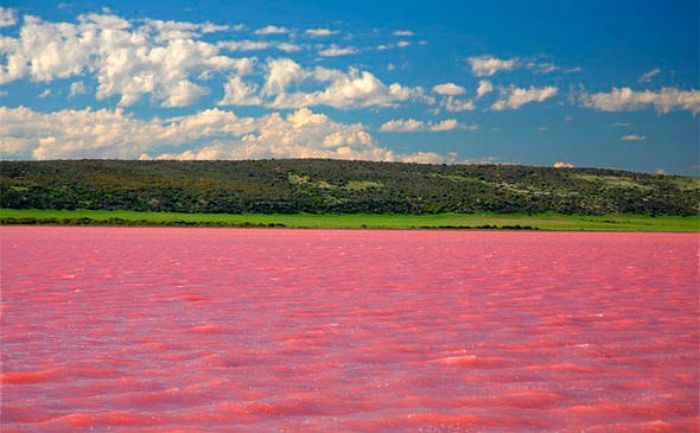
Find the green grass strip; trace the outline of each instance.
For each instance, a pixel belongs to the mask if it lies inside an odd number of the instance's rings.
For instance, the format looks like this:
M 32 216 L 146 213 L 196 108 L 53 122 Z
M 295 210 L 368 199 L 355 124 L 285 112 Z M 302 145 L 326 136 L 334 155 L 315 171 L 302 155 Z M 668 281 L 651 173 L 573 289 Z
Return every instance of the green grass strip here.
M 396 214 L 242 214 L 186 213 L 89 210 L 0 209 L 0 224 L 113 225 L 128 225 L 132 226 L 147 225 L 204 226 L 316 228 L 338 229 L 343 228 L 399 229 L 436 229 L 441 228 L 464 229 L 521 229 L 575 231 L 645 231 L 700 232 L 700 217 L 621 215 L 598 216 L 547 214 L 530 215 L 508 214 L 456 214 L 452 213 L 412 215 Z

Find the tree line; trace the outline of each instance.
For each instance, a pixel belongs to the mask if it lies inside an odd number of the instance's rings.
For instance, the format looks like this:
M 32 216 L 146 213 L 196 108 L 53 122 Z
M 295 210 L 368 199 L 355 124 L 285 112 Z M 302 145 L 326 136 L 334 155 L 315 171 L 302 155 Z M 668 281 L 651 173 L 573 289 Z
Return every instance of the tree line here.
M 514 165 L 443 165 L 311 159 L 290 160 L 190 161 L 63 160 L 59 161 L 0 161 L 0 207 L 20 209 L 92 209 L 183 212 L 250 213 L 406 213 L 416 214 L 451 212 L 463 213 L 486 212 L 531 214 L 536 213 L 589 214 L 594 215 L 623 213 L 657 215 L 698 215 L 700 199 L 700 183 L 697 178 L 647 174 L 605 169 L 533 167 Z

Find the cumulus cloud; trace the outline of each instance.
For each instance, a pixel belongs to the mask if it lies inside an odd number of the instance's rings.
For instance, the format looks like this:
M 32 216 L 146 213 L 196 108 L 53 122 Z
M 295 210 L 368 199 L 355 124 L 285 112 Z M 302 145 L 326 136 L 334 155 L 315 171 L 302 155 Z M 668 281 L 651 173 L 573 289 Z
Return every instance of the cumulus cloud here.
M 448 96 L 441 101 L 440 106 L 444 108 L 447 112 L 456 112 L 471 111 L 476 108 L 474 102 L 471 100 L 461 100 L 452 96 Z
M 307 69 L 290 59 L 270 59 L 267 64 L 268 73 L 260 94 L 267 98 L 264 105 L 274 108 L 295 108 L 324 105 L 342 109 L 376 106 L 393 106 L 400 102 L 413 99 L 431 102 L 420 87 L 410 88 L 397 83 L 386 85 L 370 72 L 349 67 L 348 72 L 320 67 Z M 292 85 L 297 88 L 290 91 Z
M 621 137 L 621 141 L 642 141 L 646 139 L 646 136 L 642 135 L 634 134 L 628 134 Z
M 325 57 L 333 57 L 349 55 L 357 54 L 358 50 L 353 47 L 340 47 L 336 45 L 332 45 L 324 49 L 318 51 L 318 55 Z
M 285 34 L 290 32 L 289 28 L 279 26 L 271 25 L 269 25 L 262 28 L 257 29 L 254 33 L 258 35 L 264 35 Z
M 613 112 L 638 110 L 653 106 L 658 113 L 665 114 L 673 110 L 686 110 L 691 112 L 695 115 L 700 113 L 700 90 L 680 90 L 675 88 L 665 87 L 658 91 L 635 91 L 628 87 L 614 88 L 609 92 L 603 92 L 591 94 L 585 92 L 579 96 L 582 106 L 602 111 Z
M 442 95 L 449 95 L 453 96 L 460 95 L 464 94 L 466 92 L 464 88 L 451 82 L 435 85 L 432 90 L 436 93 Z
M 182 107 L 190 105 L 201 96 L 208 94 L 209 90 L 190 81 L 182 79 L 169 88 L 169 92 L 164 100 L 162 104 L 165 107 Z
M 561 68 L 553 63 L 549 62 L 527 61 L 524 66 L 526 68 L 537 74 L 548 74 L 560 70 Z
M 194 114 L 163 119 L 140 120 L 119 109 L 114 110 L 102 109 L 66 110 L 50 113 L 40 113 L 24 107 L 16 108 L 0 107 L 0 154 L 24 157 L 29 155 L 35 159 L 85 158 L 164 159 L 239 159 L 276 158 L 326 158 L 449 163 L 455 159 L 452 155 L 443 156 L 432 152 L 422 152 L 411 154 L 398 154 L 377 144 L 361 123 L 347 124 L 335 121 L 323 114 L 314 112 L 307 108 L 301 108 L 284 116 L 275 112 L 257 118 L 236 116 L 233 112 L 216 109 L 205 110 Z M 188 145 L 194 142 L 200 143 L 198 148 L 165 154 L 160 148 Z
M 361 124 L 345 124 L 334 121 L 322 114 L 314 113 L 309 108 L 302 108 L 284 117 L 277 112 L 257 119 L 254 131 L 236 140 L 216 140 L 196 150 L 189 150 L 176 154 L 161 154 L 156 157 L 162 159 L 236 159 L 279 158 L 326 158 L 382 160 L 395 160 L 396 158 L 392 151 L 376 145 L 374 140 Z
M 584 70 L 580 67 L 578 66 L 574 66 L 576 67 L 562 68 L 561 70 L 563 73 L 568 74 L 578 73 Z
M 470 111 L 476 109 L 473 100 L 461 100 L 455 97 L 463 94 L 467 91 L 462 87 L 453 83 L 449 82 L 434 86 L 432 90 L 435 93 L 445 96 L 440 103 L 440 106 L 449 112 L 455 112 Z M 439 110 L 434 111 L 438 112 Z
M 217 46 L 228 51 L 258 51 L 275 49 L 290 53 L 301 51 L 303 47 L 294 43 L 284 42 L 250 41 L 252 40 L 243 40 L 239 41 L 225 41 L 217 43 Z
M 240 135 L 255 130 L 254 121 L 250 119 L 240 119 L 233 113 L 216 109 L 203 111 L 189 116 L 177 117 L 165 120 L 156 119 L 148 121 L 139 120 L 119 109 L 114 110 L 102 109 L 66 110 L 50 113 L 39 113 L 24 107 L 16 108 L 0 107 L 0 153 L 8 155 L 23 155 L 29 152 L 34 159 L 80 158 L 135 158 L 149 149 L 163 145 L 179 145 L 188 143 L 204 137 L 226 134 Z
M 79 81 L 71 83 L 70 88 L 69 97 L 74 97 L 81 94 L 85 94 L 86 93 L 86 89 L 84 84 L 82 81 Z
M 150 19 L 143 19 L 143 25 L 141 28 L 147 32 L 155 34 L 155 41 L 162 43 L 174 39 L 187 39 L 196 38 L 204 34 L 225 31 L 232 28 L 225 25 L 218 25 L 207 22 L 202 24 L 198 23 L 176 21 L 168 20 L 169 21 Z
M 473 130 L 479 127 L 475 125 L 462 125 L 455 119 L 446 119 L 437 123 L 421 121 L 410 118 L 408 119 L 401 119 L 391 120 L 380 126 L 380 131 L 385 132 L 416 132 L 420 131 L 439 132 L 457 129 L 466 129 Z
M 414 35 L 414 32 L 413 32 L 409 30 L 395 30 L 393 33 L 393 35 L 401 37 L 410 37 Z
M 300 46 L 296 44 L 284 42 L 283 42 L 276 44 L 276 48 L 280 50 L 288 53 L 295 52 L 302 50 L 302 46 Z
M 539 58 L 520 58 L 500 59 L 491 55 L 481 55 L 483 56 L 468 57 L 467 60 L 471 67 L 473 74 L 478 77 L 485 77 L 492 76 L 501 71 L 511 71 L 517 69 L 526 69 L 536 74 L 549 74 L 554 72 L 573 73 L 582 71 L 580 67 L 565 68 L 548 61 L 543 61 Z
M 290 83 L 303 81 L 311 75 L 310 71 L 306 70 L 300 65 L 291 59 L 283 58 L 281 59 L 274 59 L 268 60 L 267 65 L 268 71 L 266 81 L 263 88 L 263 95 L 271 95 L 283 93 Z
M 302 47 L 296 44 L 285 42 L 256 41 L 248 40 L 240 40 L 238 41 L 221 41 L 216 44 L 217 47 L 228 51 L 259 51 L 275 49 L 287 52 L 296 52 L 302 50 Z
M 217 47 L 225 50 L 232 51 L 258 51 L 265 50 L 269 49 L 275 45 L 274 43 L 265 41 L 239 40 L 241 41 L 221 41 L 217 43 Z
M 575 165 L 570 163 L 564 162 L 555 162 L 553 165 L 554 168 L 560 169 L 569 168 L 567 169 L 575 168 Z
M 418 152 L 413 154 L 407 155 L 402 155 L 399 160 L 403 162 L 407 162 L 419 164 L 432 164 L 453 163 L 457 162 L 456 153 L 450 153 L 446 156 L 433 152 Z
M 532 86 L 528 88 L 520 88 L 513 86 L 500 89 L 499 99 L 492 104 L 491 108 L 496 111 L 500 111 L 508 109 L 517 109 L 526 104 L 534 102 L 542 102 L 554 96 L 558 93 L 558 88 L 553 86 L 538 88 Z
M 467 59 L 471 67 L 472 73 L 476 76 L 480 77 L 485 76 L 492 76 L 501 71 L 508 71 L 512 70 L 516 67 L 518 60 L 514 58 L 512 59 L 500 59 L 490 55 L 485 55 L 481 56 L 469 57 Z
M 338 33 L 338 31 L 332 30 L 325 28 L 319 28 L 315 29 L 307 29 L 304 33 L 309 36 L 314 37 L 327 37 Z
M 137 26 L 117 16 L 108 14 L 87 14 L 78 16 L 77 24 L 45 22 L 33 16 L 26 16 L 18 38 L 8 37 L 0 38 L 0 58 L 5 60 L 0 66 L 0 85 L 27 77 L 34 81 L 49 81 L 94 73 L 97 80 L 96 98 L 101 99 L 118 96 L 120 106 L 130 106 L 148 94 L 165 107 L 187 106 L 209 91 L 194 81 L 195 76 L 205 80 L 214 72 L 242 71 L 251 66 L 251 59 L 236 59 L 220 55 L 217 46 L 195 39 L 205 32 L 219 31 L 221 26 L 183 22 L 148 20 Z
M 662 71 L 658 68 L 655 68 L 651 70 L 642 74 L 638 80 L 639 83 L 647 83 L 652 81 L 653 77 L 654 77 L 660 73 Z
M 264 100 L 255 94 L 257 94 L 258 86 L 253 83 L 245 83 L 241 77 L 235 75 L 230 77 L 224 88 L 224 97 L 216 103 L 219 105 L 262 105 Z
M 0 27 L 5 27 L 14 26 L 16 23 L 16 11 L 13 9 L 0 6 Z
M 478 85 L 476 98 L 479 99 L 485 95 L 493 91 L 493 86 L 490 81 L 486 80 L 480 80 Z

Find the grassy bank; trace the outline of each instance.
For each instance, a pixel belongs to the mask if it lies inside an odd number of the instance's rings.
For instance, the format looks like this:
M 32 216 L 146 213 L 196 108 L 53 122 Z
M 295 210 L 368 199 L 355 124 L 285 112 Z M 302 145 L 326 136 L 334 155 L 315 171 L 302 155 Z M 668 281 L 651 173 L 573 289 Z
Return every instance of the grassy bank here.
M 700 232 L 700 217 L 693 217 L 621 215 L 597 216 L 548 214 L 530 215 L 506 214 L 424 214 L 420 215 L 386 214 L 235 214 L 149 212 L 86 210 L 70 210 L 0 209 L 0 224 L 112 225 L 160 225 L 253 227 L 332 228 L 412 229 L 425 228 L 496 229 L 571 230 L 604 231 L 653 231 Z

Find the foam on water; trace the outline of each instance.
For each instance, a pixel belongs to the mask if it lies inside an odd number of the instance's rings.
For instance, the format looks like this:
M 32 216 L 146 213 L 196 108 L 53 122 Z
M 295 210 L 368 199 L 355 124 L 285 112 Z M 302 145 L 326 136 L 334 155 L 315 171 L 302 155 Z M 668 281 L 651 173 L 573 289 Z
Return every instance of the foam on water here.
M 369 231 L 34 227 L 1 227 L 2 394 L 0 424 L 3 432 L 266 432 L 277 431 L 300 432 L 698 432 L 699 341 L 698 236 L 693 234 Z

